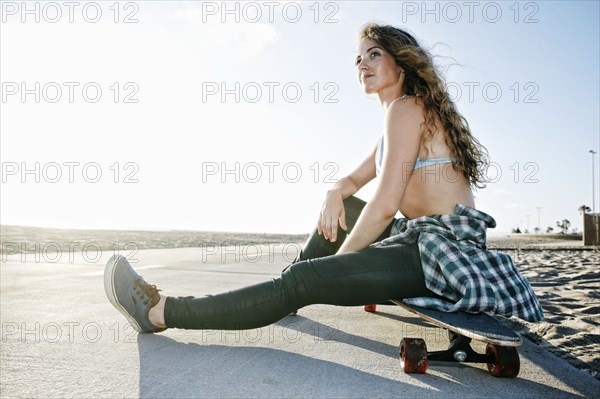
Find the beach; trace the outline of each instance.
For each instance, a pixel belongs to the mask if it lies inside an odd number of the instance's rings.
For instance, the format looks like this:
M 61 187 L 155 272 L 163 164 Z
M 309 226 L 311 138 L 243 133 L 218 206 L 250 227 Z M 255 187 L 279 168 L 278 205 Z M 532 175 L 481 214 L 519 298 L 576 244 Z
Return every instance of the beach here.
M 534 238 L 513 235 L 509 237 L 492 237 L 487 240 L 489 248 L 512 256 L 519 269 L 529 280 L 542 305 L 546 319 L 539 323 L 529 323 L 513 318 L 501 320 L 531 341 L 598 379 L 600 375 L 600 253 L 597 249 L 583 246 L 581 241 Z M 240 249 L 273 244 L 289 244 L 291 259 L 307 238 L 306 234 L 291 235 L 283 234 L 262 234 L 223 232 L 91 230 L 59 229 L 12 226 L 0 226 L 2 259 L 4 263 L 7 256 L 19 255 L 27 261 L 52 263 L 53 259 L 70 255 L 70 251 L 84 251 L 90 258 L 99 251 L 132 251 L 147 249 L 202 247 L 207 250 L 219 247 L 236 247 Z M 243 257 L 243 250 L 236 252 Z
M 590 247 L 584 247 L 581 241 L 566 240 L 513 238 L 492 238 L 487 241 L 490 248 L 510 254 L 524 276 L 528 278 L 544 310 L 545 320 L 539 323 L 530 323 L 514 318 L 506 319 L 507 323 L 524 336 L 580 369 L 587 371 L 600 380 L 600 251 Z

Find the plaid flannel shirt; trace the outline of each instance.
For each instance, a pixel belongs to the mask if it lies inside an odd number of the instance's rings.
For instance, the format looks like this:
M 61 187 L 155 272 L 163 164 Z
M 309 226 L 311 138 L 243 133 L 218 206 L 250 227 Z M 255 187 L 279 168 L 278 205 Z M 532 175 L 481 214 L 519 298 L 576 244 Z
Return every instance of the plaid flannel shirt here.
M 490 215 L 465 205 L 457 204 L 454 215 L 439 215 L 425 216 L 413 219 L 398 218 L 392 227 L 390 237 L 370 245 L 374 247 L 418 242 L 419 250 L 427 288 L 450 301 L 429 297 L 411 298 L 403 300 L 406 304 L 449 312 L 459 311 L 496 313 L 505 316 L 515 316 L 528 321 L 541 321 L 544 317 L 541 307 L 527 279 L 521 275 L 509 255 L 490 251 L 486 246 L 486 227 L 495 228 L 496 222 Z

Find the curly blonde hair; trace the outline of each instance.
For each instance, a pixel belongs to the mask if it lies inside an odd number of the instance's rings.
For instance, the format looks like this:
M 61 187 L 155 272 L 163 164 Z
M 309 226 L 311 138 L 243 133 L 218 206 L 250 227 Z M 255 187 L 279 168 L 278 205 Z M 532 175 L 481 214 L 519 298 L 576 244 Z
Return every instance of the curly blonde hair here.
M 485 186 L 485 171 L 489 163 L 487 151 L 471 133 L 467 121 L 457 110 L 447 91 L 443 75 L 439 73 L 430 56 L 409 33 L 389 25 L 380 25 L 376 23 L 368 23 L 362 27 L 359 36 L 359 40 L 370 39 L 376 42 L 395 58 L 396 64 L 405 70 L 403 94 L 420 96 L 424 102 L 425 117 L 424 126 L 423 142 L 431 141 L 437 130 L 435 122 L 437 115 L 440 119 L 447 133 L 445 140 L 448 146 L 454 153 L 456 159 L 453 163 L 454 168 L 458 171 L 463 173 L 469 184 L 481 188 Z

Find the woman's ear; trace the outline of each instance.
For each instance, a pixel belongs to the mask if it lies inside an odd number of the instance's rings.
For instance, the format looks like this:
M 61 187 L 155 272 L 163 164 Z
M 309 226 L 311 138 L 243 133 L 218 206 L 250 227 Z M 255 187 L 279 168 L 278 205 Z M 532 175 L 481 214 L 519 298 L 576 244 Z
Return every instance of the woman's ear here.
M 403 79 L 404 75 L 405 77 L 405 72 L 403 68 L 398 66 L 397 68 L 398 78 L 399 79 Z

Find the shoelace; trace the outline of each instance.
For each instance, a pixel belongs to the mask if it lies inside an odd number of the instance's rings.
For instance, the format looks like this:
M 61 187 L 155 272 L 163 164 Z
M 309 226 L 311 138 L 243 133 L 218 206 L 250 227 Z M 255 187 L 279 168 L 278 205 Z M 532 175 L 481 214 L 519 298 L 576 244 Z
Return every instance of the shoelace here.
M 158 286 L 151 284 L 146 283 L 141 277 L 135 281 L 137 293 L 140 295 L 142 291 L 149 298 L 142 303 L 146 304 L 150 301 L 152 301 L 153 306 L 157 304 L 160 298 L 161 297 L 155 298 L 155 297 L 161 290 L 156 287 Z

